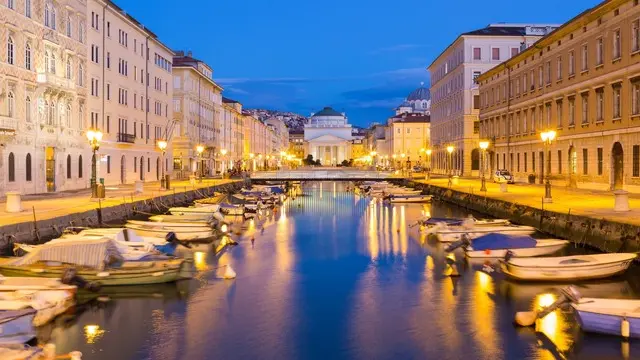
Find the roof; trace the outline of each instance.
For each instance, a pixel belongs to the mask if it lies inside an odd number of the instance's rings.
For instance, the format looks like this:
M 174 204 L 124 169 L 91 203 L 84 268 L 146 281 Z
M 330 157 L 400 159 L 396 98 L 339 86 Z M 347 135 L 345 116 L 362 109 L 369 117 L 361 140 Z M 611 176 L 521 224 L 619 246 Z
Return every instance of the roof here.
M 428 89 L 423 86 L 420 87 L 412 92 L 411 92 L 407 98 L 407 101 L 430 100 L 430 93 L 429 89 Z
M 580 13 L 551 32 L 541 38 L 529 47 L 502 63 L 492 68 L 478 77 L 477 81 L 480 82 L 494 75 L 500 69 L 514 65 L 531 55 L 532 52 L 540 51 L 540 49 L 550 45 L 555 42 L 556 38 L 564 36 L 586 25 L 586 21 L 577 21 L 585 17 L 594 19 L 606 12 L 616 8 L 626 1 L 623 0 L 607 0 L 599 4 Z
M 302 135 L 304 134 L 304 130 L 303 129 L 291 128 L 293 129 L 289 129 L 289 134 Z
M 313 114 L 312 117 L 325 116 L 335 116 L 344 117 L 344 115 L 342 113 L 338 112 L 332 108 L 330 107 L 325 107 L 320 111 L 318 112 Z
M 430 115 L 418 114 L 405 113 L 400 115 L 391 118 L 393 123 L 401 122 L 404 123 L 430 123 Z
M 222 99 L 223 104 L 224 103 L 239 103 L 239 101 L 238 101 L 224 97 Z

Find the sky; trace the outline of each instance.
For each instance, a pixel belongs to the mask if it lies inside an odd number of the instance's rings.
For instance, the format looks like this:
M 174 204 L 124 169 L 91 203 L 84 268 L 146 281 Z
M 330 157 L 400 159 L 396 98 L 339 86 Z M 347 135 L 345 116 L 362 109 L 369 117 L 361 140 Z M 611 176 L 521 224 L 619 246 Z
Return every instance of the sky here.
M 241 102 L 245 108 L 260 108 L 296 112 L 306 116 L 327 106 L 346 113 L 351 123 L 366 127 L 372 122 L 384 122 L 409 93 L 423 82 L 428 86 L 429 77 L 426 68 L 460 33 L 482 28 L 491 23 L 562 23 L 600 2 L 596 0 L 538 0 L 534 2 L 511 0 L 478 1 L 474 0 L 441 1 L 435 0 L 208 0 L 113 0 L 122 8 L 158 35 L 160 40 L 174 50 L 193 51 L 193 56 L 208 63 L 213 69 L 213 79 L 224 88 L 223 95 Z

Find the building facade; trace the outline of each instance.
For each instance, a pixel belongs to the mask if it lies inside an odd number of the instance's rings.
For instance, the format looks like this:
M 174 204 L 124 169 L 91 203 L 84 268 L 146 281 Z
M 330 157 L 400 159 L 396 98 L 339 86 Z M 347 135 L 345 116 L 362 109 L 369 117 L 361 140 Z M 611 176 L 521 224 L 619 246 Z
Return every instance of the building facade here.
M 243 145 L 244 116 L 242 110 L 242 104 L 238 101 L 223 97 L 222 115 L 220 123 L 220 136 L 218 141 L 220 150 L 218 156 L 220 160 L 216 170 L 222 172 L 234 168 L 241 168 L 243 159 L 245 155 Z
M 220 151 L 215 142 L 219 128 L 217 123 L 221 113 L 222 103 L 221 87 L 213 81 L 213 70 L 204 62 L 194 58 L 191 53 L 177 52 L 173 60 L 173 117 L 177 124 L 174 132 L 173 145 L 173 170 L 176 178 L 184 178 L 193 174 L 208 176 L 212 175 L 215 168 L 216 154 Z M 203 149 L 202 153 L 198 153 L 199 145 Z
M 86 49 L 87 36 L 86 21 L 87 7 L 84 1 L 75 0 L 41 1 L 14 0 L 0 4 L 0 42 L 2 46 L 0 53 L 0 197 L 11 190 L 26 194 L 41 193 L 88 188 L 90 179 L 90 152 L 85 134 L 87 107 L 87 64 Z
M 289 132 L 289 147 L 288 152 L 292 155 L 297 158 L 302 159 L 306 157 L 305 151 L 304 136 L 304 130 L 292 129 Z
M 430 115 L 431 100 L 429 88 L 424 87 L 424 83 L 421 83 L 421 87 L 411 92 L 405 100 L 396 110 L 396 115 L 400 115 L 404 113 L 412 113 Z
M 640 55 L 640 8 L 635 1 L 614 0 L 604 2 L 584 12 L 515 57 L 479 76 L 481 103 L 481 136 L 493 143 L 489 155 L 488 168 L 508 168 L 522 181 L 532 173 L 540 183 L 548 173 L 554 183 L 574 187 L 598 189 L 640 189 Z M 556 137 L 546 150 L 539 134 L 551 130 L 556 131 Z
M 289 147 L 289 131 L 285 123 L 282 119 L 276 118 L 270 118 L 265 121 L 266 125 L 270 128 L 275 138 L 275 142 L 273 146 L 273 155 L 279 155 L 282 151 L 286 152 Z
M 88 119 L 87 127 L 103 132 L 103 136 L 97 158 L 98 178 L 103 178 L 106 185 L 126 184 L 136 181 L 155 181 L 160 179 L 163 173 L 170 174 L 172 170 L 172 141 L 174 127 L 172 102 L 173 94 L 172 61 L 174 53 L 159 40 L 157 36 L 110 0 L 87 0 L 87 64 L 88 102 L 86 111 Z M 157 146 L 158 140 L 166 140 L 169 144 L 164 156 Z
M 433 152 L 433 170 L 437 173 L 447 173 L 451 167 L 454 173 L 461 175 L 478 174 L 479 104 L 478 86 L 475 79 L 481 74 L 520 52 L 544 35 L 555 29 L 558 25 L 491 24 L 485 28 L 461 34 L 447 49 L 438 56 L 428 68 L 431 76 L 431 109 Z M 454 152 L 450 157 L 445 149 L 449 146 L 454 146 Z
M 389 159 L 389 164 L 395 167 L 402 164 L 406 165 L 407 163 L 416 164 L 422 164 L 426 159 L 426 150 L 430 148 L 430 116 L 421 114 L 404 114 L 396 116 L 390 118 L 387 123 L 385 138 L 388 144 L 388 153 L 380 154 Z
M 304 138 L 307 145 L 307 149 L 306 153 L 312 155 L 314 160 L 320 160 L 321 164 L 327 166 L 334 166 L 341 163 L 345 160 L 349 160 L 351 156 L 352 126 L 348 122 L 347 118 L 344 113 L 340 113 L 329 107 L 326 107 L 319 112 L 312 114 L 308 122 L 304 127 Z
M 243 139 L 244 149 L 244 167 L 252 171 L 260 170 L 267 166 L 267 156 L 268 154 L 270 159 L 271 150 L 268 145 L 271 141 L 271 137 L 270 132 L 273 131 L 261 121 L 250 113 L 245 111 L 243 113 L 244 135 Z

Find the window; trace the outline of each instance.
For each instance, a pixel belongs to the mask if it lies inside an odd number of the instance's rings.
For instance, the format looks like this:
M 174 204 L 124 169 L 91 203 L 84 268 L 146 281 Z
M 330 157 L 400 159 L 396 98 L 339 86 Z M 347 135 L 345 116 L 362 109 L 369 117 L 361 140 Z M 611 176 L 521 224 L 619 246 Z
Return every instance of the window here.
M 79 22 L 78 30 L 79 34 L 78 38 L 81 43 L 84 43 L 84 22 L 82 21 Z
M 134 157 L 134 163 L 133 161 L 134 169 L 134 173 L 138 172 L 137 171 L 137 157 Z
M 640 146 L 638 145 L 633 145 L 633 165 L 632 172 L 633 170 L 632 176 L 635 177 L 640 177 Z
M 110 100 L 110 84 L 107 83 L 106 86 L 106 99 L 109 100 Z
M 563 101 L 561 100 L 557 100 L 556 103 L 556 111 L 557 127 L 560 128 L 563 126 L 563 118 L 562 120 L 563 112 Z
M 571 76 L 575 74 L 575 56 L 574 51 L 570 51 L 569 54 L 569 76 Z
M 107 173 L 110 174 L 111 172 L 111 160 L 110 155 L 107 155 L 106 164 L 107 162 Z
M 530 90 L 533 91 L 535 87 L 535 83 L 534 70 L 531 70 L 530 73 Z
M 600 88 L 596 89 L 596 121 L 603 121 L 604 117 L 604 88 Z
M 56 72 L 56 57 L 54 52 L 52 51 L 49 55 L 49 63 L 48 61 L 49 68 L 49 72 L 53 74 L 57 73 Z M 45 53 L 45 59 L 47 55 Z
M 78 84 L 79 86 L 83 86 L 84 82 L 84 69 L 82 64 L 79 64 L 78 77 Z
M 500 60 L 500 48 L 492 48 L 492 60 Z
M 602 175 L 603 173 L 603 148 L 597 148 L 597 169 L 598 175 Z
M 525 110 L 523 113 L 523 119 L 522 130 L 523 134 L 527 133 L 527 124 L 528 120 L 527 118 L 528 112 Z
M 474 109 L 479 109 L 480 107 L 480 96 L 478 95 L 474 95 L 473 98 L 473 103 Z
M 106 24 L 107 32 L 107 36 L 110 37 L 110 22 L 107 22 Z
M 541 65 L 538 69 L 538 87 L 541 88 L 543 87 L 544 79 L 544 73 L 543 68 Z
M 31 70 L 31 46 L 29 42 L 27 42 L 25 46 L 25 67 L 27 70 Z
M 32 162 L 30 153 L 27 153 L 25 161 L 26 169 L 25 179 L 27 182 L 32 181 Z
M 7 0 L 7 7 L 10 9 L 14 9 L 14 0 Z
M 619 59 L 621 56 L 621 36 L 620 29 L 618 29 L 613 32 L 613 60 Z
M 632 22 L 632 52 L 636 52 L 636 51 L 640 50 L 640 19 L 638 19 Z
M 547 127 L 548 129 L 551 125 L 551 103 L 547 103 L 545 106 L 546 128 Z
M 10 118 L 14 117 L 15 113 L 15 96 L 13 92 L 9 92 L 7 98 L 7 114 Z
M 71 37 L 72 35 L 72 24 L 71 17 L 67 15 L 66 30 L 67 37 Z
M 535 174 L 536 164 L 535 152 L 532 152 L 532 170 Z
M 29 18 L 31 18 L 31 0 L 25 0 L 25 16 Z
M 588 149 L 584 148 L 582 152 L 583 152 L 582 157 L 583 155 L 583 175 L 588 175 Z
M 8 163 L 8 181 L 11 182 L 15 182 L 15 158 L 13 152 L 11 152 L 10 154 L 9 152 Z
M 82 155 L 80 155 L 78 161 L 78 178 L 83 178 L 83 166 Z
M 32 107 L 31 100 L 29 96 L 27 96 L 25 100 L 25 119 L 27 122 L 31 122 Z
M 597 39 L 596 56 L 596 66 L 604 64 L 603 63 L 603 53 L 604 51 L 603 46 L 604 48 L 603 42 L 603 38 L 601 37 Z
M 551 84 L 551 61 L 547 61 L 546 66 L 546 83 L 547 85 Z
M 525 153 L 527 152 L 523 153 L 524 159 L 523 157 L 524 163 L 524 171 L 526 174 L 528 166 L 527 161 L 527 153 Z
M 556 80 L 561 80 L 562 78 L 562 57 L 558 57 L 556 62 L 557 66 L 556 73 Z
M 557 152 L 558 166 L 558 174 L 562 174 L 562 150 L 558 150 Z
M 48 2 L 46 5 L 45 3 L 44 16 L 44 24 L 46 27 L 50 27 L 50 14 L 51 10 L 50 5 Z
M 569 126 L 574 126 L 575 124 L 575 97 L 569 97 L 568 102 L 568 116 Z
M 67 158 L 67 167 L 66 165 L 67 174 L 66 172 L 67 179 L 71 179 L 71 155 L 68 155 Z
M 67 57 L 66 68 L 66 77 L 67 79 L 71 79 L 72 69 L 71 58 L 69 57 Z
M 515 47 L 513 48 L 511 48 L 511 57 L 512 57 L 516 56 L 519 52 L 519 48 Z
M 631 83 L 631 95 L 632 115 L 640 115 L 640 79 L 634 79 Z
M 527 74 L 523 75 L 522 80 L 523 85 L 522 89 L 523 95 L 526 94 L 527 90 Z
M 72 108 L 70 103 L 68 103 L 66 108 L 66 112 L 65 116 L 66 120 L 65 123 L 67 128 L 70 128 L 72 124 Z
M 7 48 L 7 62 L 12 65 L 14 64 L 14 41 L 12 37 L 8 37 Z
M 613 119 L 619 119 L 621 116 L 621 85 L 622 84 L 618 83 L 612 85 L 613 94 L 612 113 Z
M 586 93 L 581 96 L 582 102 L 582 120 L 581 118 L 582 124 L 588 124 L 589 120 L 588 119 L 589 112 L 588 114 L 588 93 L 587 95 Z
M 582 47 L 582 71 L 587 71 L 588 69 L 588 47 L 585 43 Z

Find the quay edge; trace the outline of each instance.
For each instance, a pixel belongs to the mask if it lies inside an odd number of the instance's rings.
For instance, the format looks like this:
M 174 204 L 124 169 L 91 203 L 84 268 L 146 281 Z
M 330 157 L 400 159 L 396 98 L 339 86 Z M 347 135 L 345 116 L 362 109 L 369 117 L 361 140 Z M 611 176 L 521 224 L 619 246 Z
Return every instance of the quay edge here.
M 142 200 L 70 214 L 53 218 L 12 224 L 0 227 L 0 249 L 7 249 L 12 242 L 31 243 L 48 240 L 59 236 L 64 229 L 69 226 L 90 227 L 96 227 L 103 223 L 123 222 L 137 213 L 152 213 L 156 214 L 167 210 L 167 207 L 179 206 L 192 203 L 193 201 L 210 195 L 214 192 L 234 192 L 238 190 L 246 183 L 241 180 L 233 182 L 202 188 L 178 192 L 169 191 L 164 195 Z
M 552 236 L 569 240 L 574 243 L 593 247 L 605 252 L 640 252 L 640 226 L 612 221 L 605 219 L 550 211 L 474 194 L 434 185 L 417 182 L 406 179 L 402 181 L 405 185 L 413 187 L 444 201 L 481 213 L 494 217 L 508 219 L 514 223 L 536 227 L 541 231 Z

